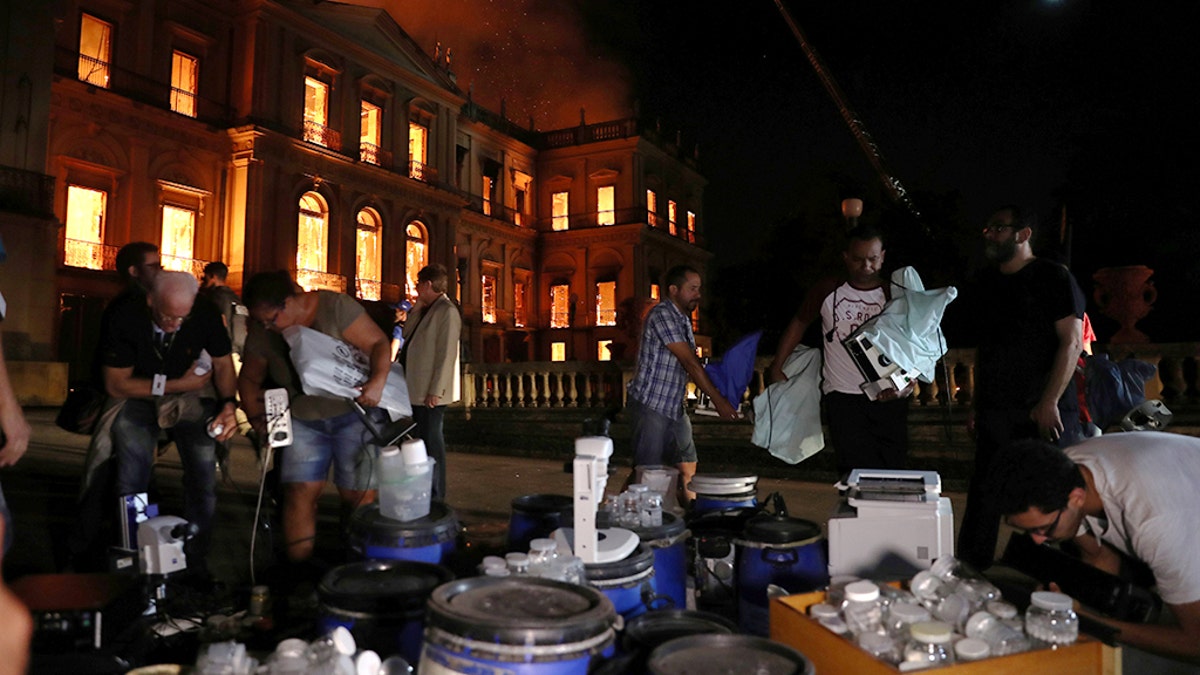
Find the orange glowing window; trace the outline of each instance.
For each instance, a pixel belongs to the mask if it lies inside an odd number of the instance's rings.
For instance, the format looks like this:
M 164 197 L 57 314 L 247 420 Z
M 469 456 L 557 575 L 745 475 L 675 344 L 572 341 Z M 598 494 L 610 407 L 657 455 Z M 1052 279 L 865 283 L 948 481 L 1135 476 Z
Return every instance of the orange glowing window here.
M 660 284 L 650 284 L 650 299 L 656 302 L 660 299 Z
M 328 145 L 326 132 L 328 124 L 329 85 L 311 76 L 305 76 L 304 140 L 322 145 Z
M 687 237 L 689 242 L 695 243 L 696 239 L 696 214 L 691 211 L 687 211 Z
M 615 224 L 615 186 L 602 186 L 597 189 L 597 224 L 602 226 Z
M 495 194 L 495 179 L 489 176 L 482 176 L 482 183 L 481 191 L 482 201 L 482 212 L 486 215 L 492 215 L 492 204 Z
M 191 272 L 194 253 L 194 243 L 196 210 L 172 205 L 164 205 L 162 209 L 162 228 L 160 252 L 163 269 Z
M 494 275 L 484 274 L 482 277 L 482 295 L 481 299 L 482 311 L 482 319 L 484 323 L 493 324 L 497 323 L 497 280 Z
M 69 184 L 67 191 L 67 214 L 65 228 L 65 242 L 64 263 L 69 266 L 98 270 L 103 268 L 103 241 L 107 196 L 107 192 Z
M 360 161 L 378 165 L 381 164 L 380 158 L 381 144 L 381 126 L 382 110 L 379 106 L 363 99 L 360 103 Z
M 657 194 L 652 190 L 648 189 L 646 198 L 647 214 L 647 223 L 653 227 L 658 227 L 657 198 Z
M 550 328 L 566 328 L 570 327 L 570 302 L 569 285 L 563 284 L 551 285 L 550 291 L 551 297 L 551 317 Z
M 700 315 L 699 307 L 696 307 L 691 314 L 691 319 L 693 331 L 699 331 L 699 327 Z
M 368 207 L 360 210 L 357 215 L 356 242 L 356 270 L 357 296 L 364 300 L 381 300 L 382 260 L 381 219 L 377 211 Z
M 417 276 L 420 270 L 428 264 L 428 242 L 424 225 L 418 221 L 413 221 L 406 226 L 405 294 L 411 301 L 416 299 Z
M 528 323 L 528 305 L 527 300 L 528 286 L 526 282 L 514 282 L 514 326 L 519 328 L 526 327 Z
M 610 361 L 612 357 L 610 348 L 613 342 L 610 338 L 606 340 L 599 340 L 597 343 L 597 357 L 598 361 Z
M 552 198 L 552 229 L 555 231 L 566 231 L 569 227 L 569 192 L 563 191 L 553 193 Z
M 108 87 L 111 56 L 112 25 L 88 14 L 81 14 L 78 71 L 78 79 L 89 84 L 106 88 Z
M 196 117 L 196 102 L 198 75 L 198 60 L 194 57 L 179 51 L 174 51 L 172 57 L 171 110 L 190 117 Z
M 427 163 L 428 141 L 429 128 L 419 123 L 409 122 L 409 155 L 410 159 L 409 176 L 414 179 L 423 180 L 425 173 L 425 167 Z
M 551 345 L 551 361 L 556 362 L 562 362 L 566 360 L 566 342 L 553 342 Z
M 669 233 L 673 236 L 677 234 L 677 203 L 673 200 L 668 200 L 668 221 Z
M 318 193 L 310 191 L 305 193 L 299 201 L 297 260 L 297 268 L 302 271 L 323 273 L 326 271 L 327 257 L 326 253 L 328 238 L 328 208 L 324 199 Z
M 616 326 L 616 281 L 607 281 L 596 283 L 596 326 Z

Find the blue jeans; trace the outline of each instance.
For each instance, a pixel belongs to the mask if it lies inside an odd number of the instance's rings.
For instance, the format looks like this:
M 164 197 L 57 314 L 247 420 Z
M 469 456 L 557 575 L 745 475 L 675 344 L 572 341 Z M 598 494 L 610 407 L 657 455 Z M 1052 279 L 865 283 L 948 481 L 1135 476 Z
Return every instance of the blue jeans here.
M 199 528 L 198 535 L 186 544 L 190 565 L 203 570 L 211 536 L 211 529 L 216 503 L 216 441 L 207 434 L 205 420 L 213 414 L 213 401 L 204 401 L 202 419 L 191 421 L 181 420 L 168 430 L 169 437 L 176 443 L 183 468 L 184 518 Z M 146 492 L 148 488 L 159 436 L 162 431 L 158 425 L 156 403 L 147 399 L 131 399 L 126 402 L 114 421 L 112 429 L 115 459 L 117 463 L 116 489 L 118 495 Z
M 443 425 L 446 406 L 429 407 L 415 404 L 412 407 L 413 420 L 416 425 L 414 436 L 424 441 L 429 458 L 435 459 L 432 498 L 441 501 L 445 501 L 446 495 L 446 455 L 443 431 Z
M 7 553 L 13 537 L 11 515 L 3 493 L 2 487 L 0 487 L 0 518 L 3 519 L 5 527 L 5 534 L 3 542 L 0 542 L 0 552 Z
M 632 427 L 633 466 L 664 465 L 672 466 L 678 463 L 697 462 L 697 453 L 693 438 L 690 420 L 686 412 L 682 411 L 680 417 L 673 420 L 664 415 L 649 408 L 630 396 L 625 409 L 630 414 Z
M 293 420 L 293 444 L 282 452 L 281 482 L 289 483 L 325 481 L 332 463 L 334 470 L 334 483 L 338 488 L 361 491 L 372 489 L 377 482 L 373 470 L 378 451 L 367 429 L 354 411 L 333 417 L 317 420 Z M 383 424 L 387 413 L 378 407 L 367 412 L 377 424 Z

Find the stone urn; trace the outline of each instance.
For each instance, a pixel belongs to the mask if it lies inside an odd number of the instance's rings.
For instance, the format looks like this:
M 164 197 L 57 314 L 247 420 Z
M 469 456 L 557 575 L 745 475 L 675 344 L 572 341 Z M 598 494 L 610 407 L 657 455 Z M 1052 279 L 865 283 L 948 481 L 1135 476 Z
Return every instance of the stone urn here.
M 1148 314 L 1157 297 L 1157 290 L 1150 279 L 1154 271 L 1143 265 L 1118 267 L 1101 268 L 1092 276 L 1096 283 L 1093 297 L 1103 314 L 1120 323 L 1120 328 L 1109 341 L 1114 344 L 1142 344 L 1151 341 L 1148 336 L 1133 326 Z

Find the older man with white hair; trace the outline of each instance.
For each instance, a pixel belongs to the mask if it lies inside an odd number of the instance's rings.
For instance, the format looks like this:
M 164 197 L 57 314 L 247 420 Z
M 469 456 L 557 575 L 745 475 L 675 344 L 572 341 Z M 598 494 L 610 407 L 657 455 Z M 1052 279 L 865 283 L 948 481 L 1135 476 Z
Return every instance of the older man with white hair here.
M 123 495 L 147 491 L 157 443 L 162 430 L 176 443 L 184 470 L 184 517 L 198 528 L 198 533 L 187 546 L 190 568 L 203 572 L 215 506 L 215 444 L 232 436 L 236 429 L 236 378 L 231 355 L 231 343 L 218 311 L 208 302 L 195 303 L 199 282 L 184 272 L 163 271 L 156 275 L 145 305 L 128 304 L 120 308 L 101 337 L 101 359 L 105 389 L 111 397 L 124 401 L 112 427 L 117 493 Z M 211 398 L 210 381 L 218 398 Z

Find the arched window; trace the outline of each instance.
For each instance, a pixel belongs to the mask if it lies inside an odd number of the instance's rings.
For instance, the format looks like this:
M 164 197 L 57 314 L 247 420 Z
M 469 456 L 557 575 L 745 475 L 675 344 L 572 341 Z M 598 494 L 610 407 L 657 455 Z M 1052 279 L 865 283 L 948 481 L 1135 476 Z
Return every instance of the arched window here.
M 381 281 L 382 250 L 381 217 L 374 209 L 368 207 L 360 210 L 357 215 L 356 258 L 356 273 L 357 295 L 362 300 L 379 300 L 381 296 Z
M 415 300 L 416 296 L 417 276 L 418 272 L 428 264 L 428 241 L 425 226 L 418 221 L 413 221 L 406 226 L 406 266 L 405 293 L 408 298 Z
M 303 194 L 299 201 L 297 260 L 298 278 L 304 272 L 324 273 L 327 267 L 328 215 L 328 208 L 325 201 L 318 193 L 310 191 Z

